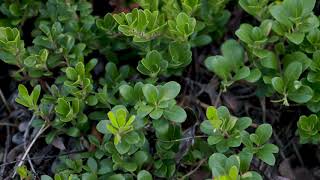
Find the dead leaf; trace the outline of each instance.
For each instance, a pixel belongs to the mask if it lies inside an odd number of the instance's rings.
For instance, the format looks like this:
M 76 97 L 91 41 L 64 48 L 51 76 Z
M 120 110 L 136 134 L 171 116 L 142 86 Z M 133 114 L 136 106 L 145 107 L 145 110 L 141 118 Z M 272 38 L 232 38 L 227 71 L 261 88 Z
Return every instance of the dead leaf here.
M 57 137 L 53 140 L 52 144 L 53 146 L 61 150 L 65 150 L 66 148 L 63 142 L 63 139 L 61 137 Z

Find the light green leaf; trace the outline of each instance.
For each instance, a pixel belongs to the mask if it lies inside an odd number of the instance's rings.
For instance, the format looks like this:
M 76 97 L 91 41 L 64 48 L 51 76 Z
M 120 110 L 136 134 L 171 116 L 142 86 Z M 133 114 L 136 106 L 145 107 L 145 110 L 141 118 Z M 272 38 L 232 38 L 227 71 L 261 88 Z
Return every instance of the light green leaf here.
M 272 135 L 272 128 L 270 124 L 264 124 L 260 125 L 256 130 L 255 133 L 258 137 L 258 145 L 261 145 L 267 142 Z
M 176 105 L 172 107 L 165 110 L 164 113 L 165 118 L 166 118 L 171 121 L 179 123 L 181 123 L 185 121 L 187 117 L 187 115 L 183 108 L 182 108 L 179 106 Z
M 139 172 L 137 176 L 137 180 L 152 180 L 152 176 L 148 171 L 144 170 L 143 170 Z
M 143 94 L 147 101 L 148 102 L 152 104 L 156 104 L 158 101 L 159 93 L 158 89 L 154 86 L 150 84 L 147 84 L 142 87 Z

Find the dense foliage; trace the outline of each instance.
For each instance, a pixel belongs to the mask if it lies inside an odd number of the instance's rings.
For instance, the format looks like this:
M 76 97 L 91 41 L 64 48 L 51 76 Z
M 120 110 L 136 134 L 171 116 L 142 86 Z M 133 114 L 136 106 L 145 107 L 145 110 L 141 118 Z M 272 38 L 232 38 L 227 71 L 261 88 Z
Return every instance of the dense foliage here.
M 129 12 L 108 13 L 103 17 L 93 15 L 91 3 L 84 0 L 50 0 L 46 2 L 39 0 L 16 1 L 2 0 L 0 10 L 4 18 L 0 19 L 0 60 L 14 67 L 10 75 L 19 82 L 17 102 L 33 112 L 32 126 L 44 135 L 46 144 L 51 144 L 59 137 L 75 138 L 77 146 L 83 151 L 75 156 L 62 156 L 51 172 L 41 176 L 42 180 L 95 179 L 108 179 L 113 180 L 131 179 L 146 180 L 159 178 L 172 179 L 188 179 L 189 174 L 185 168 L 197 163 L 209 172 L 214 179 L 229 180 L 256 180 L 263 179 L 263 175 L 250 166 L 253 160 L 260 160 L 269 165 L 275 165 L 279 148 L 268 140 L 272 137 L 272 128 L 270 124 L 255 124 L 251 118 L 233 116 L 225 106 L 216 107 L 210 106 L 206 107 L 206 117 L 200 116 L 183 105 L 179 98 L 184 86 L 176 81 L 176 77 L 183 76 L 184 71 L 194 58 L 193 49 L 203 47 L 221 38 L 226 30 L 226 25 L 231 15 L 226 6 L 230 0 L 136 0 L 140 8 L 134 8 Z M 207 56 L 202 63 L 212 74 L 220 79 L 220 93 L 225 93 L 235 82 L 244 81 L 257 88 L 257 97 L 270 97 L 274 103 L 281 103 L 286 106 L 297 104 L 305 106 L 313 113 L 319 113 L 320 109 L 320 41 L 319 18 L 313 12 L 316 0 L 239 0 L 239 6 L 257 20 L 255 24 L 244 23 L 236 30 L 234 39 L 229 38 L 220 46 L 221 53 Z M 300 138 L 300 142 L 317 144 L 320 140 L 320 124 L 318 114 L 307 114 L 297 118 L 297 134 Z M 33 19 L 34 27 L 31 32 L 32 42 L 24 42 L 23 24 L 29 19 Z M 21 165 L 15 169 L 22 179 L 32 179 L 36 176 L 30 172 L 27 166 Z M 182 126 L 191 116 L 201 117 L 189 130 Z M 97 66 L 105 66 L 104 69 L 97 70 Z M 98 132 L 92 134 L 92 128 Z

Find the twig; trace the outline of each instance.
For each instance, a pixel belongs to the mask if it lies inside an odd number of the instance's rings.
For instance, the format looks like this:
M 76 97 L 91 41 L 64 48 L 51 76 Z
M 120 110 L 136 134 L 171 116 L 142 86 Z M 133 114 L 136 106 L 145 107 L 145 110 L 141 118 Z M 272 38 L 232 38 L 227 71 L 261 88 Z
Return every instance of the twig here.
M 9 126 L 7 124 L 6 128 L 6 132 L 7 134 L 6 138 L 5 149 L 3 157 L 3 161 L 1 162 L 6 163 L 7 159 L 8 151 L 9 150 L 11 137 L 10 130 Z M 6 166 L 2 166 L 4 167 L 2 168 L 0 173 L 2 177 L 3 175 L 4 177 L 4 174 Z
M 25 128 L 24 137 L 23 135 L 24 142 L 25 142 L 29 141 L 27 140 L 29 133 L 30 127 L 32 123 L 33 119 L 34 121 L 35 115 L 34 113 L 33 115 L 29 122 L 28 123 L 26 130 Z M 30 166 L 33 173 L 36 174 L 35 169 L 34 171 L 33 165 L 31 161 L 32 160 L 28 160 L 28 162 Z M 26 152 L 27 148 L 27 143 L 24 143 L 24 149 Z M 27 157 L 28 158 L 30 158 L 28 154 Z
M 14 127 L 18 127 L 18 125 L 11 123 L 4 122 L 0 122 L 0 126 L 5 126 Z
M 262 119 L 265 124 L 266 120 L 266 109 L 265 98 L 262 98 L 260 101 L 261 106 L 262 110 Z
M 300 163 L 303 167 L 305 166 L 302 158 L 297 147 L 296 146 L 295 142 L 293 140 L 292 145 L 294 150 Z
M 1 164 L 0 167 L 7 166 L 5 165 L 9 165 L 22 161 L 31 160 L 46 159 L 51 159 L 63 156 L 69 155 L 71 154 L 82 153 L 85 151 L 81 150 L 79 151 L 73 151 L 66 153 L 58 155 L 47 156 L 43 157 L 44 156 L 39 156 L 31 158 L 27 158 L 23 160 L 18 160 L 5 163 Z
M 21 159 L 22 160 L 18 163 L 17 167 L 20 167 L 22 165 L 31 149 L 34 144 L 39 137 L 49 126 L 45 124 L 43 124 L 43 125 L 37 133 L 36 135 L 28 146 L 28 147 L 25 152 Z M 14 178 L 16 174 L 16 169 L 15 167 L 14 174 L 13 173 L 12 178 Z
M 220 94 L 218 94 L 214 104 L 215 107 L 217 107 L 220 101 L 221 95 L 222 95 L 222 91 L 220 88 L 219 93 Z
M 158 140 L 161 142 L 169 143 L 172 142 L 177 142 L 191 139 L 196 138 L 204 138 L 209 136 L 202 135 L 201 136 L 197 136 L 187 137 L 179 139 L 171 140 L 170 141 L 157 139 Z
M 204 163 L 208 160 L 207 159 L 206 157 L 205 159 L 203 159 L 200 161 L 199 162 L 197 166 L 192 170 L 188 173 L 180 178 L 179 180 L 183 180 L 188 177 L 190 176 L 198 170 L 202 165 Z
M 207 104 L 203 102 L 198 99 L 196 99 L 196 103 L 198 103 L 202 108 L 207 109 L 210 105 Z
M 280 139 L 275 130 L 273 130 L 273 135 L 276 142 L 280 147 L 280 152 L 279 150 L 280 154 L 280 155 L 283 159 L 284 161 L 286 159 L 285 155 L 283 151 L 283 148 L 284 146 Z
M 37 174 L 31 160 L 30 161 L 30 157 L 28 153 L 26 160 L 27 159 L 28 162 L 30 166 L 33 173 L 34 174 L 36 175 Z
M 11 110 L 7 101 L 5 97 L 4 96 L 3 92 L 2 91 L 0 87 L 0 97 L 6 108 L 7 108 L 8 112 L 11 112 Z

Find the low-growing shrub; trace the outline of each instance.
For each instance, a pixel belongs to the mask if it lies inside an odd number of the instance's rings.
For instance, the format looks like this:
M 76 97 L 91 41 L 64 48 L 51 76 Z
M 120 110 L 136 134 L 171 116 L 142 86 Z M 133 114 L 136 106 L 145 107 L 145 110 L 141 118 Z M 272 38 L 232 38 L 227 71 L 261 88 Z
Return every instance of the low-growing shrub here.
M 211 43 L 222 40 L 231 13 L 226 9 L 228 3 L 238 4 L 227 0 L 136 0 L 140 8 L 133 8 L 128 12 L 106 13 L 103 18 L 93 14 L 92 4 L 84 0 L 51 0 L 45 1 L 1 1 L 0 11 L 6 18 L 0 21 L 0 59 L 12 67 L 11 75 L 19 84 L 16 102 L 27 108 L 33 113 L 32 126 L 44 135 L 46 144 L 52 144 L 58 137 L 71 138 L 82 152 L 74 156 L 65 155 L 58 158 L 51 172 L 41 175 L 42 180 L 93 179 L 132 179 L 145 180 L 161 178 L 168 179 L 188 179 L 191 174 L 187 170 L 195 164 L 211 174 L 207 177 L 224 180 L 254 179 L 263 179 L 264 174 L 251 167 L 253 160 L 259 160 L 271 166 L 275 165 L 279 148 L 270 141 L 272 134 L 272 125 L 265 123 L 257 124 L 249 117 L 234 117 L 225 106 L 214 107 L 206 105 L 206 117 L 197 111 L 192 111 L 193 115 L 199 118 L 190 129 L 183 126 L 192 119 L 183 103 L 184 97 L 180 96 L 184 87 L 176 78 L 184 75 L 184 70 L 192 63 L 200 62 L 192 51 L 196 48 L 204 48 Z M 281 103 L 286 106 L 297 104 L 305 106 L 314 113 L 320 112 L 319 69 L 320 65 L 319 26 L 319 19 L 313 12 L 316 0 L 285 0 L 281 1 L 261 0 L 239 0 L 239 6 L 257 20 L 258 26 L 247 23 L 242 24 L 235 32 L 234 39 L 229 38 L 221 44 L 220 52 L 205 54 L 204 66 L 211 72 L 210 76 L 217 76 L 220 80 L 220 93 L 225 93 L 237 82 L 245 82 L 257 88 L 257 96 L 262 97 L 270 97 L 274 103 Z M 318 144 L 320 139 L 318 116 L 314 114 L 309 116 L 301 116 L 297 124 L 297 133 L 300 137 L 300 142 Z M 27 36 L 22 28 L 27 19 L 33 19 L 35 27 L 29 31 L 33 43 L 23 39 Z M 26 167 L 21 165 L 15 169 L 22 179 L 37 178 Z

